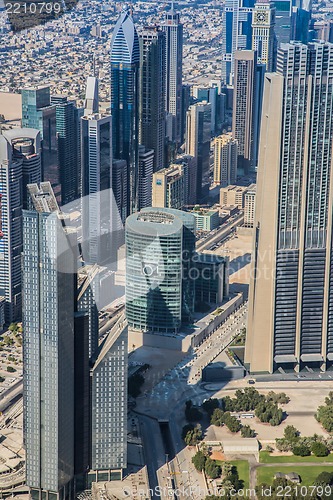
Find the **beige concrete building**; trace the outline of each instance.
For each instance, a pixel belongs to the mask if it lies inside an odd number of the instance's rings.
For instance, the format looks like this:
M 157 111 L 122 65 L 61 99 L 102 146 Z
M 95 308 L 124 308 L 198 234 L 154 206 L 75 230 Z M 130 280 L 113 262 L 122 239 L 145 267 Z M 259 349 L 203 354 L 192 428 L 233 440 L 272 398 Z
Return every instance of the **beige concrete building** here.
M 248 187 L 234 185 L 230 185 L 226 187 L 220 189 L 220 206 L 226 205 L 230 206 L 231 205 L 237 206 L 240 209 L 244 209 L 245 195 L 248 189 Z
M 249 310 L 245 362 L 252 372 L 273 372 L 279 370 L 324 370 L 333 364 L 333 263 L 332 236 L 333 192 L 332 158 L 333 132 L 331 125 L 333 112 L 333 92 L 328 75 L 333 75 L 333 44 L 314 42 L 306 46 L 295 41 L 290 44 L 282 44 L 279 50 L 277 74 L 266 74 L 264 91 L 255 222 L 255 238 L 249 295 Z
M 236 182 L 237 176 L 237 163 L 238 145 L 237 141 L 233 139 L 231 134 L 223 134 L 215 139 L 214 150 L 214 186 L 227 186 Z
M 187 176 L 186 165 L 180 164 L 174 164 L 169 167 L 158 171 L 153 174 L 152 199 L 152 207 L 160 207 L 180 209 L 187 203 L 187 185 L 186 178 Z

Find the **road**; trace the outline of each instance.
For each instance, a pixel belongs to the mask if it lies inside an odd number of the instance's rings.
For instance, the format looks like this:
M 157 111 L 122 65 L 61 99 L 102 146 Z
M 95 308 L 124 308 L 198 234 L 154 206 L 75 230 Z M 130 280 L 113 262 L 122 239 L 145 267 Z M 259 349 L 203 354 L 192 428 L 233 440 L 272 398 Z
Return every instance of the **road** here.
M 222 226 L 216 233 L 211 236 L 207 237 L 203 242 L 198 244 L 196 250 L 201 253 L 203 250 L 208 249 L 216 243 L 226 238 L 232 231 L 235 227 L 242 225 L 244 220 L 244 216 L 242 212 L 241 214 L 232 221 Z
M 19 395 L 19 394 L 23 394 L 23 380 L 22 378 L 17 380 L 14 384 L 1 394 L 0 401 L 0 411 L 2 412 L 7 409 L 12 399 Z

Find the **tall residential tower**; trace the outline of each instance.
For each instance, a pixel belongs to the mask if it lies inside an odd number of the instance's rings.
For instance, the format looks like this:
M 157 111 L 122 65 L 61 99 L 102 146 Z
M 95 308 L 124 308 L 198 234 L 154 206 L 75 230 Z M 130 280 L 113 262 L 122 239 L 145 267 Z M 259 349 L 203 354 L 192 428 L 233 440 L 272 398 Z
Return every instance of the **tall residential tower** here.
M 297 42 L 281 45 L 278 54 L 277 73 L 265 75 L 265 81 L 259 158 L 255 226 L 255 245 L 250 287 L 248 331 L 245 358 L 251 372 L 272 372 L 280 368 L 300 370 L 306 367 L 323 370 L 333 362 L 333 249 L 332 245 L 333 213 L 333 171 L 332 158 L 333 136 L 333 44 L 322 42 L 313 42 L 307 46 Z

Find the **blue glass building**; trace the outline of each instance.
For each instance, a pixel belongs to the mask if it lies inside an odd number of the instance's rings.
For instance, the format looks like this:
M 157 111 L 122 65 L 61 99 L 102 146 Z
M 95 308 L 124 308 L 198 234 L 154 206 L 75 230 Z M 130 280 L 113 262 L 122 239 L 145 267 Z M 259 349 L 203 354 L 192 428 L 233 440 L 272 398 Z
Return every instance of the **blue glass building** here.
M 116 24 L 111 42 L 111 107 L 113 130 L 113 158 L 126 160 L 128 173 L 128 213 L 136 212 L 138 205 L 138 145 L 139 123 L 139 78 L 140 54 L 139 39 L 130 13 L 126 6 L 122 12 Z

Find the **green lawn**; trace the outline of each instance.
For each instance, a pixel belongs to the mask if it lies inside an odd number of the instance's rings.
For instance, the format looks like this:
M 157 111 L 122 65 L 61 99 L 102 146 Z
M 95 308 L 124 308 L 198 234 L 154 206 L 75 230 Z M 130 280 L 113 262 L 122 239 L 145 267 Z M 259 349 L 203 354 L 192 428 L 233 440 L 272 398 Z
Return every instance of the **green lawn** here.
M 266 451 L 262 451 L 260 454 L 260 463 L 291 463 L 298 462 L 302 463 L 306 462 L 333 462 L 333 454 L 323 457 L 316 457 L 312 455 L 304 457 L 292 455 L 282 456 L 274 456 L 270 454 L 270 453 Z
M 233 461 L 227 461 L 230 463 L 234 466 L 236 466 L 238 471 L 239 477 L 239 479 L 243 481 L 244 485 L 243 487 L 244 489 L 249 488 L 249 464 L 247 460 L 235 460 Z M 223 465 L 223 461 L 217 461 L 218 464 L 222 466 Z
M 274 476 L 277 472 L 286 473 L 294 472 L 300 475 L 301 481 L 301 485 L 312 486 L 317 477 L 320 473 L 325 471 L 332 472 L 332 467 L 328 466 L 315 466 L 313 467 L 309 466 L 305 467 L 299 466 L 286 467 L 286 466 L 277 465 L 276 467 L 259 467 L 257 470 L 257 484 L 265 483 L 268 484 L 272 484 Z

